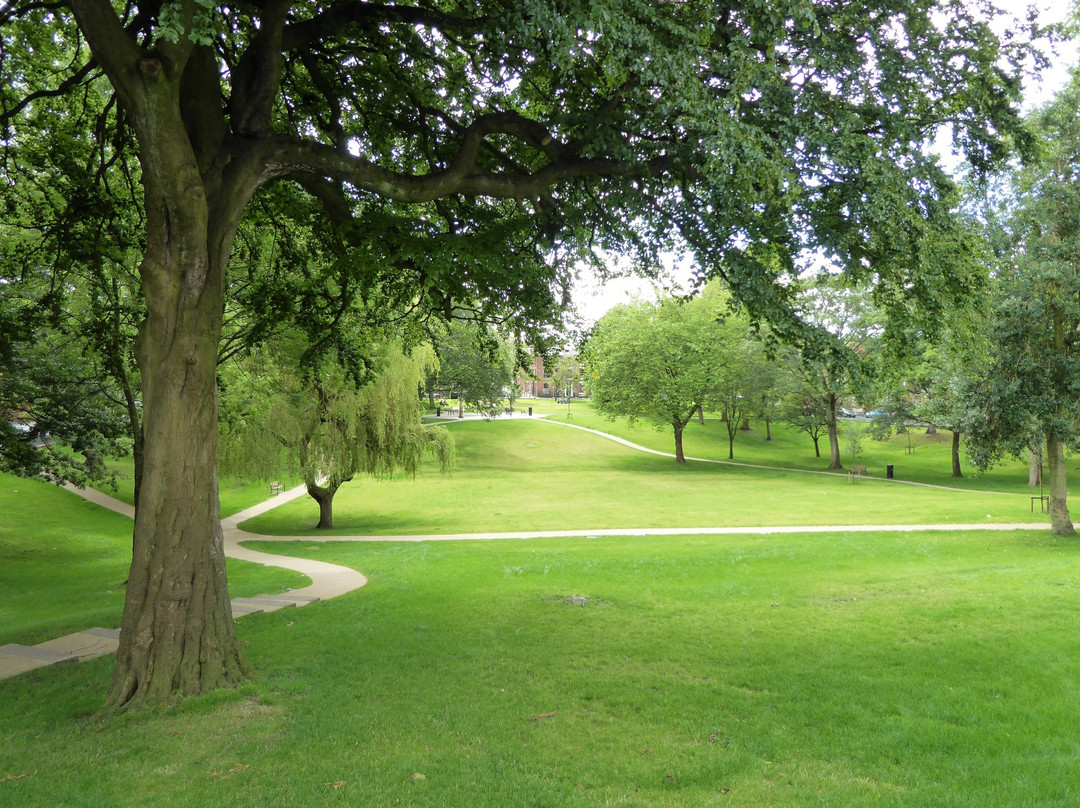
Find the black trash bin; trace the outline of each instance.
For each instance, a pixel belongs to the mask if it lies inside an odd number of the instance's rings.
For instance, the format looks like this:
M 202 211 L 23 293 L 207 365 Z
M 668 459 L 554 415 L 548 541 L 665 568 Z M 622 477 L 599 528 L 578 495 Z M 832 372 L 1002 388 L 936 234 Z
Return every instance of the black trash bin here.
M 893 464 L 886 464 L 886 473 L 887 479 L 894 479 L 894 468 Z

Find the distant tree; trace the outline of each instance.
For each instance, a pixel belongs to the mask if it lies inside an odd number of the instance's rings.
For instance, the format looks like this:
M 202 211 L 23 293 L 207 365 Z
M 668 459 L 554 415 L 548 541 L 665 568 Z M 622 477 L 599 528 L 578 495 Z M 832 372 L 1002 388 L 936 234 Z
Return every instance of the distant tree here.
M 873 355 L 883 328 L 881 318 L 865 291 L 847 288 L 836 279 L 822 279 L 803 293 L 800 304 L 806 320 L 814 327 L 817 340 L 806 344 L 801 351 L 787 353 L 789 369 L 796 380 L 792 394 L 795 400 L 802 403 L 803 416 L 790 412 L 798 421 L 801 417 L 809 430 L 817 431 L 812 419 L 823 418 L 830 448 L 829 469 L 842 469 L 838 415 L 841 402 L 845 397 L 865 391 L 868 385 L 869 360 Z
M 430 351 L 418 349 L 408 357 L 398 347 L 387 346 L 362 369 L 346 368 L 326 356 L 312 366 L 302 366 L 297 360 L 304 352 L 304 340 L 293 338 L 271 348 L 263 348 L 234 363 L 224 375 L 221 469 L 261 478 L 276 477 L 284 467 L 292 467 L 301 475 L 309 494 L 319 505 L 318 529 L 333 527 L 333 499 L 340 487 L 360 473 L 382 478 L 400 471 L 415 476 L 425 455 L 435 455 L 445 470 L 454 463 L 453 439 L 443 427 L 422 427 L 417 389 L 427 364 L 433 360 Z
M 709 284 L 701 295 L 688 301 L 670 298 L 654 303 L 638 303 L 614 308 L 598 321 L 582 353 L 594 407 L 607 418 L 626 417 L 632 422 L 641 417 L 659 429 L 672 428 L 677 463 L 684 463 L 683 430 L 700 409 L 718 403 L 725 377 L 738 357 L 736 346 L 746 330 L 745 321 L 730 313 L 728 295 L 716 284 Z
M 491 325 L 478 322 L 461 322 L 439 323 L 434 337 L 435 349 L 438 356 L 437 384 L 448 392 L 456 392 L 462 402 L 471 406 L 481 413 L 494 414 L 516 390 L 517 350 L 511 339 L 501 334 Z
M 826 404 L 803 384 L 797 382 L 786 387 L 780 402 L 781 417 L 796 430 L 806 433 L 812 440 L 816 457 L 821 458 L 820 438 L 829 434 L 829 414 Z
M 724 345 L 727 352 L 726 366 L 717 374 L 713 406 L 719 409 L 728 435 L 729 459 L 734 459 L 734 445 L 738 430 L 747 424 L 749 418 L 759 415 L 773 383 L 772 364 L 766 357 L 763 344 L 755 338 L 748 322 L 743 318 L 731 316 L 725 324 Z
M 577 383 L 582 379 L 582 368 L 577 356 L 564 354 L 560 355 L 545 363 L 545 376 L 550 378 L 560 396 L 572 397 Z

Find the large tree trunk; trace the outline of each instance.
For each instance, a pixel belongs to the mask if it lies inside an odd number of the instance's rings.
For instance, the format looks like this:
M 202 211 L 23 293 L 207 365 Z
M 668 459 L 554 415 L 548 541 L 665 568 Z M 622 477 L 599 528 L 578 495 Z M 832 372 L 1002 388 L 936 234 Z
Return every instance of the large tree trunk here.
M 207 250 L 206 224 L 148 204 L 149 245 L 142 267 L 148 312 L 138 338 L 138 355 L 142 373 L 144 454 L 133 539 L 133 551 L 115 671 L 108 699 L 110 707 L 161 702 L 179 695 L 191 695 L 238 683 L 247 673 L 234 632 L 226 578 L 215 468 L 217 432 L 216 366 L 222 312 L 221 267 L 213 267 Z
M 124 47 L 113 11 L 81 2 L 80 22 L 90 30 L 99 62 L 109 65 L 139 140 L 146 223 L 146 245 L 140 272 L 147 313 L 136 343 L 142 377 L 143 459 L 133 538 L 133 552 L 115 668 L 107 703 L 111 707 L 156 703 L 236 684 L 250 673 L 235 636 L 227 585 L 216 478 L 217 410 L 216 368 L 222 327 L 226 268 L 240 215 L 258 180 L 250 162 L 221 159 L 224 133 L 214 62 L 207 50 L 181 70 L 184 81 L 208 94 L 209 103 L 201 108 L 193 95 L 182 103 L 169 64 L 152 57 L 126 62 L 112 49 Z
M 841 459 L 839 441 L 839 434 L 837 418 L 837 399 L 835 394 L 829 394 L 827 400 L 827 422 L 830 451 L 830 462 L 828 468 L 838 470 L 844 468 Z
M 960 431 L 954 429 L 952 433 L 952 445 L 951 449 L 952 467 L 952 476 L 955 478 L 962 478 L 963 476 L 960 461 Z
M 1060 535 L 1071 535 L 1075 533 L 1067 505 L 1067 490 L 1066 467 L 1064 455 L 1064 445 L 1055 435 L 1047 434 L 1046 442 L 1047 448 L 1046 454 L 1050 486 L 1050 506 L 1051 532 Z

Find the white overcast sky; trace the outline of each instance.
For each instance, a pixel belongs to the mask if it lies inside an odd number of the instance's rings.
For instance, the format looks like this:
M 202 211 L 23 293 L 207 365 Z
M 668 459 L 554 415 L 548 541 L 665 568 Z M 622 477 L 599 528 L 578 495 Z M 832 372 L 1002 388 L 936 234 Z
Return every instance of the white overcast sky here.
M 654 300 L 666 290 L 651 282 L 634 277 L 620 278 L 601 283 L 590 275 L 582 275 L 575 286 L 573 297 L 575 311 L 587 322 L 594 322 L 611 308 L 636 298 Z M 1028 78 L 1025 84 L 1025 108 L 1032 108 L 1050 99 L 1066 83 L 1069 68 L 1078 62 L 1078 49 L 1077 42 L 1059 44 L 1056 55 L 1051 55 L 1051 66 L 1037 78 Z M 1024 17 L 1029 4 L 1039 9 L 1041 23 L 1063 22 L 1071 4 L 1068 0 L 1036 0 L 1030 3 L 1026 0 L 998 0 L 996 4 L 1007 12 L 1001 24 L 1006 27 L 1010 16 Z M 676 271 L 666 285 L 685 283 L 691 273 L 686 267 Z

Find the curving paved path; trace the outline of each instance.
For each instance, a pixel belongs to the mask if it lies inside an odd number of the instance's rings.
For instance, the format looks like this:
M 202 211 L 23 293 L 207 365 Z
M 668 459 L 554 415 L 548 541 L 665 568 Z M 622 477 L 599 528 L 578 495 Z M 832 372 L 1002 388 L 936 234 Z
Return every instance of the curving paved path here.
M 301 606 L 314 601 L 336 597 L 364 586 L 368 582 L 365 576 L 350 568 L 319 561 L 260 552 L 243 546 L 244 541 L 320 542 L 451 541 L 613 536 L 720 535 L 890 531 L 895 532 L 939 531 L 1004 531 L 1038 528 L 1038 523 L 732 527 L 566 530 L 425 535 L 363 536 L 314 535 L 306 536 L 271 536 L 246 532 L 238 526 L 245 521 L 306 494 L 306 487 L 301 485 L 222 520 L 224 550 L 228 557 L 298 571 L 311 579 L 311 585 L 288 593 L 232 599 L 233 617 L 292 606 Z M 0 646 L 0 680 L 41 666 L 95 658 L 116 651 L 120 630 L 95 628 L 29 647 L 12 644 Z M 93 489 L 77 489 L 68 485 L 69 490 L 94 503 L 134 519 L 134 507 Z M 535 419 L 556 425 L 582 430 L 643 452 L 669 457 L 674 454 L 645 447 L 602 431 L 563 422 L 546 421 L 542 416 Z M 766 466 L 711 459 L 687 457 L 690 461 L 801 473 L 846 476 L 842 473 Z M 967 493 L 972 490 L 867 476 L 867 480 L 935 488 Z

